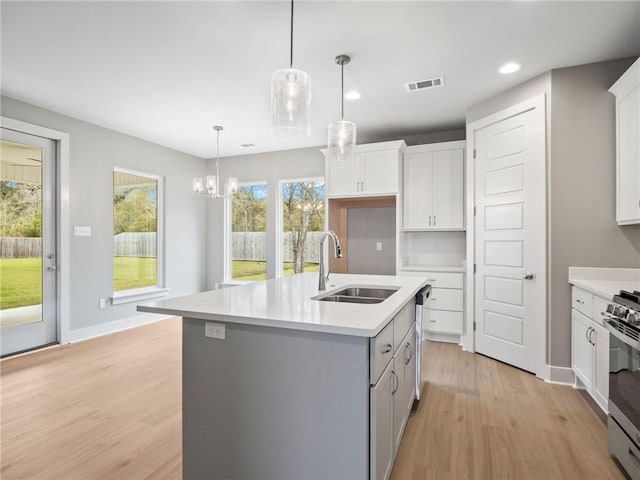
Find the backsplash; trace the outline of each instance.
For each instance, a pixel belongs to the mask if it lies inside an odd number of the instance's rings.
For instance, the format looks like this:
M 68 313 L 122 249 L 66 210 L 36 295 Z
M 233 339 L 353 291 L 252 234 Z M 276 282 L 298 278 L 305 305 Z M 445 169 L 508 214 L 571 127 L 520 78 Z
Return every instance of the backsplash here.
M 400 242 L 400 254 L 402 266 L 426 265 L 443 266 L 464 266 L 466 245 L 465 232 L 457 232 L 403 232 Z

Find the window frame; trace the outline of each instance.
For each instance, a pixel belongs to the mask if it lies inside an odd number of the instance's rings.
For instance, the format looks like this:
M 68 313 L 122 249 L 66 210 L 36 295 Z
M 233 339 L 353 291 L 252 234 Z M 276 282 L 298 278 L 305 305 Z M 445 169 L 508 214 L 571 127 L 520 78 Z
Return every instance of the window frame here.
M 165 244 L 164 237 L 165 233 L 164 222 L 164 186 L 165 180 L 163 176 L 121 167 L 113 167 L 112 174 L 112 183 L 111 194 L 112 198 L 111 217 L 112 221 L 111 230 L 113 240 L 113 216 L 114 212 L 113 199 L 113 195 L 115 187 L 114 182 L 114 173 L 120 173 L 148 178 L 156 181 L 157 185 L 156 200 L 156 218 L 157 222 L 156 229 L 156 285 L 118 291 L 114 289 L 113 250 L 113 242 L 111 251 L 112 279 L 112 292 L 111 301 L 112 305 L 135 302 L 143 300 L 167 295 L 169 290 L 166 286 L 165 271 Z
M 232 245 L 232 197 L 226 197 L 224 200 L 224 213 L 225 217 L 224 226 L 225 231 L 224 236 L 224 254 L 223 285 L 242 285 L 254 283 L 256 281 L 238 280 L 232 278 L 233 271 L 232 264 L 233 258 Z M 269 251 L 268 233 L 269 201 L 269 183 L 265 180 L 248 181 L 238 182 L 238 188 L 242 187 L 258 185 L 263 185 L 266 191 L 265 226 L 265 246 L 266 256 L 265 260 L 266 270 L 266 279 L 268 279 Z
M 275 237 L 278 248 L 276 249 L 275 262 L 276 260 L 275 274 L 276 278 L 283 277 L 283 271 L 284 247 L 283 224 L 283 216 L 284 212 L 283 205 L 283 197 L 282 188 L 285 183 L 308 182 L 313 182 L 322 181 L 325 190 L 324 199 L 324 224 L 326 230 L 327 220 L 327 203 L 326 180 L 324 176 L 315 176 L 311 177 L 301 177 L 278 180 L 278 188 L 276 200 L 277 205 L 276 212 L 276 233 Z

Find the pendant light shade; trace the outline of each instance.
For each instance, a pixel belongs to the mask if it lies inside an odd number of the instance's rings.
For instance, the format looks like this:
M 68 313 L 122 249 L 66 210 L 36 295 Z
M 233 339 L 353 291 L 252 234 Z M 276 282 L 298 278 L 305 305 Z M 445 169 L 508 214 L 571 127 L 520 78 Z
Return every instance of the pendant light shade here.
M 283 133 L 302 136 L 310 134 L 311 81 L 308 74 L 300 70 L 293 68 L 293 32 L 294 2 L 291 0 L 290 33 L 290 62 L 289 67 L 275 71 L 272 75 L 271 82 L 271 104 L 272 130 L 277 133 Z
M 277 132 L 289 133 L 295 135 L 310 135 L 310 118 L 311 84 L 309 75 L 303 71 L 291 68 L 286 68 L 273 72 L 271 82 L 271 98 L 272 128 Z
M 327 158 L 330 166 L 335 167 L 346 167 L 355 165 L 356 141 L 356 124 L 350 121 L 344 120 L 344 66 L 350 62 L 350 57 L 346 55 L 338 55 L 335 60 L 336 64 L 340 65 L 341 69 L 341 120 L 330 123 L 328 130 L 328 139 Z

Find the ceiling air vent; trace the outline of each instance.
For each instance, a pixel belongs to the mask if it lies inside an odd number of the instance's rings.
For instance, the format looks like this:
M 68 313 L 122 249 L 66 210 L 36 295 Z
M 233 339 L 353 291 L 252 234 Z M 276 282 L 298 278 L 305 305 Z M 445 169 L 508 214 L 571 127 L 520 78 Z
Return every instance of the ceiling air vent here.
M 409 92 L 416 91 L 424 89 L 444 86 L 444 77 L 438 77 L 434 78 L 415 82 L 408 83 L 407 88 Z

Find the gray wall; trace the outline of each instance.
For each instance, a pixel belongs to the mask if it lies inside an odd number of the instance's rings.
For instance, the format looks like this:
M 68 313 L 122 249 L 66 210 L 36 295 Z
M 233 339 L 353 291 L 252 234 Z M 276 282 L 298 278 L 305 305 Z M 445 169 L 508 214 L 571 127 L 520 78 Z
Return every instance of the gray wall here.
M 267 278 L 275 278 L 275 262 L 276 250 L 281 247 L 276 244 L 276 210 L 278 180 L 312 177 L 324 177 L 324 157 L 320 150 L 323 146 L 319 147 L 257 154 L 224 158 L 220 160 L 221 185 L 230 177 L 237 177 L 239 182 L 267 181 Z M 213 289 L 216 283 L 224 282 L 224 235 L 225 209 L 223 200 L 208 200 L 207 205 L 207 289 Z M 215 174 L 215 159 L 207 160 L 207 174 Z
M 165 266 L 166 284 L 172 296 L 196 293 L 205 287 L 205 200 L 194 195 L 192 191 L 192 177 L 204 175 L 205 160 L 104 128 L 6 97 L 1 97 L 2 116 L 68 133 L 70 138 L 70 214 L 71 230 L 74 225 L 92 226 L 92 237 L 75 237 L 69 231 L 71 259 L 59 259 L 63 268 L 70 268 L 71 330 L 94 326 L 137 315 L 135 303 L 98 309 L 98 299 L 111 297 L 113 292 L 112 173 L 115 166 L 159 175 L 165 177 Z
M 552 366 L 569 367 L 571 356 L 570 287 L 568 283 L 568 266 L 621 267 L 640 267 L 640 226 L 617 226 L 615 218 L 615 100 L 607 90 L 632 62 L 633 58 L 554 70 L 536 77 L 470 108 L 467 112 L 467 124 L 539 94 L 546 94 L 547 122 L 547 140 L 548 306 L 547 359 Z
M 349 208 L 347 212 L 348 232 L 348 273 L 359 274 L 388 275 L 395 275 L 396 265 L 396 207 Z M 376 242 L 382 242 L 382 251 L 376 251 Z
M 632 58 L 555 70 L 551 72 L 552 85 L 551 122 L 549 237 L 550 241 L 549 301 L 550 305 L 550 364 L 560 366 L 570 366 L 571 357 L 570 328 L 571 289 L 567 282 L 568 266 L 614 267 L 640 267 L 640 225 L 618 226 L 615 220 L 615 97 L 607 90 L 636 59 Z

